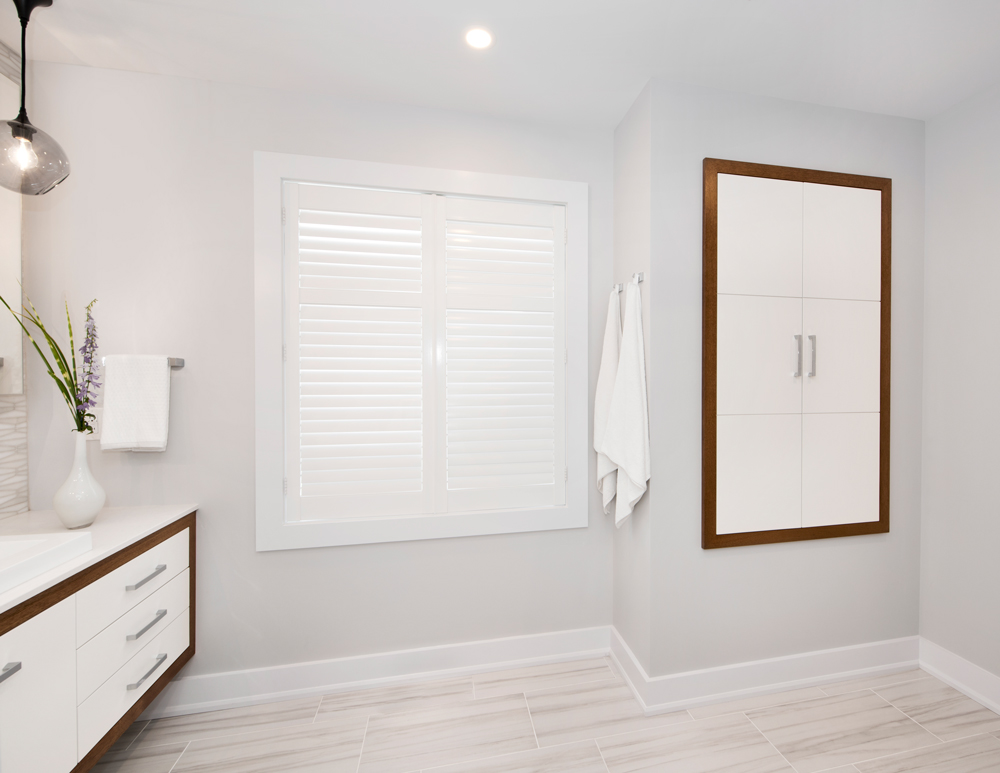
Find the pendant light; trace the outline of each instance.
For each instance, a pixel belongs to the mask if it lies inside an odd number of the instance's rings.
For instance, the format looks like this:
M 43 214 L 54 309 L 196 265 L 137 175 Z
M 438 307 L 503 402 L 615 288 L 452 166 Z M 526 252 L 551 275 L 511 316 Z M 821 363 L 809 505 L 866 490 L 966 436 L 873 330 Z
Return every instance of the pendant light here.
M 21 76 L 20 111 L 17 117 L 9 121 L 0 121 L 0 186 L 27 195 L 40 195 L 48 192 L 69 176 L 70 166 L 66 153 L 53 138 L 30 123 L 25 108 L 25 42 L 27 25 L 33 8 L 51 6 L 54 0 L 13 0 L 21 23 Z

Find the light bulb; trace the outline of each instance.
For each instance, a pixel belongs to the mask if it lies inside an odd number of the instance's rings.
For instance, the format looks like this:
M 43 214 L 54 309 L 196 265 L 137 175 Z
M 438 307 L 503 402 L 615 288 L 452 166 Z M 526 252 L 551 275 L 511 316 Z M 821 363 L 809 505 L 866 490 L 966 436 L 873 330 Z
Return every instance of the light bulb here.
M 18 138 L 16 142 L 8 150 L 8 156 L 11 162 L 17 166 L 23 172 L 35 168 L 38 164 L 38 158 L 34 150 L 30 141 L 24 138 Z
M 466 42 L 472 47 L 478 49 L 483 49 L 489 47 L 493 41 L 492 35 L 485 29 L 477 28 L 469 31 L 466 35 Z

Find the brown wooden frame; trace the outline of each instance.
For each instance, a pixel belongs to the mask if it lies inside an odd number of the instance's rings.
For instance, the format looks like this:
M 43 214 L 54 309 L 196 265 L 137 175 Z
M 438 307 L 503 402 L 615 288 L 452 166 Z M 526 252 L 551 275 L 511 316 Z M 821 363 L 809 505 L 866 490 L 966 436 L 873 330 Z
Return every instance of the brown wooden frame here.
M 0 615 L 0 635 L 13 629 L 150 549 L 184 530 L 189 528 L 189 567 L 190 589 L 189 610 L 190 644 L 162 675 L 151 685 L 128 711 L 72 770 L 71 773 L 84 773 L 92 768 L 176 675 L 195 653 L 196 510 L 179 519 L 14 607 Z
M 702 521 L 702 548 L 709 549 L 819 539 L 889 532 L 890 387 L 891 341 L 891 179 L 752 163 L 705 158 L 703 163 L 704 185 L 703 196 L 703 412 L 702 467 L 703 504 Z M 716 534 L 717 372 L 717 278 L 718 177 L 720 173 L 878 190 L 882 192 L 881 247 L 881 362 L 880 385 L 880 487 L 879 520 L 874 522 L 726 534 Z

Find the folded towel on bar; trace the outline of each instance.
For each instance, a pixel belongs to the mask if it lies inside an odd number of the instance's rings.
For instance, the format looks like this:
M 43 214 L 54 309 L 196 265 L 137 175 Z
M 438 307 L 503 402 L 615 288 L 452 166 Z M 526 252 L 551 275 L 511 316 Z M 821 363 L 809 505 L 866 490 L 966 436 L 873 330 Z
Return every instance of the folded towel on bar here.
M 608 515 L 611 511 L 611 502 L 616 493 L 617 467 L 601 450 L 605 435 L 612 396 L 617 375 L 622 334 L 621 330 L 619 293 L 616 287 L 610 294 L 600 369 L 595 393 L 594 416 L 594 449 L 597 453 L 597 488 L 602 494 L 604 512 Z
M 151 355 L 111 355 L 104 358 L 104 408 L 100 442 L 102 450 L 163 451 L 167 445 L 169 416 L 170 369 L 167 356 Z
M 647 400 L 640 289 L 636 279 L 626 285 L 626 297 L 621 352 L 601 451 L 618 467 L 615 521 L 618 527 L 632 512 L 634 506 L 646 490 L 650 474 L 650 461 Z

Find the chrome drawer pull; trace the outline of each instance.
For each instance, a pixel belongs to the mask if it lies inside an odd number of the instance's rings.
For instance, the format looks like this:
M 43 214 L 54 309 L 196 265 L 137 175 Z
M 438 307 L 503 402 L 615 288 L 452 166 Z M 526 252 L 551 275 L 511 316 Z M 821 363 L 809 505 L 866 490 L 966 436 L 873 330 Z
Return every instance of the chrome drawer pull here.
M 0 673 L 0 683 L 1 683 L 12 676 L 22 668 L 22 662 L 12 662 L 5 665 Z
M 167 609 L 161 609 L 156 612 L 154 619 L 137 632 L 134 634 L 130 634 L 126 636 L 127 641 L 133 641 L 137 640 L 167 615 Z
M 163 572 L 167 569 L 167 564 L 159 564 L 152 573 L 134 585 L 127 585 L 125 590 L 130 591 L 137 590 Z
M 797 368 L 793 375 L 794 378 L 798 378 L 802 376 L 803 356 L 803 344 L 802 335 L 793 335 L 796 342 L 797 362 Z
M 162 653 L 157 656 L 157 663 L 136 682 L 127 685 L 127 690 L 133 690 L 138 689 L 168 658 L 168 653 Z
M 811 368 L 809 376 L 814 378 L 817 374 L 817 368 L 816 364 L 817 360 L 817 335 L 810 335 L 809 337 L 811 344 Z

